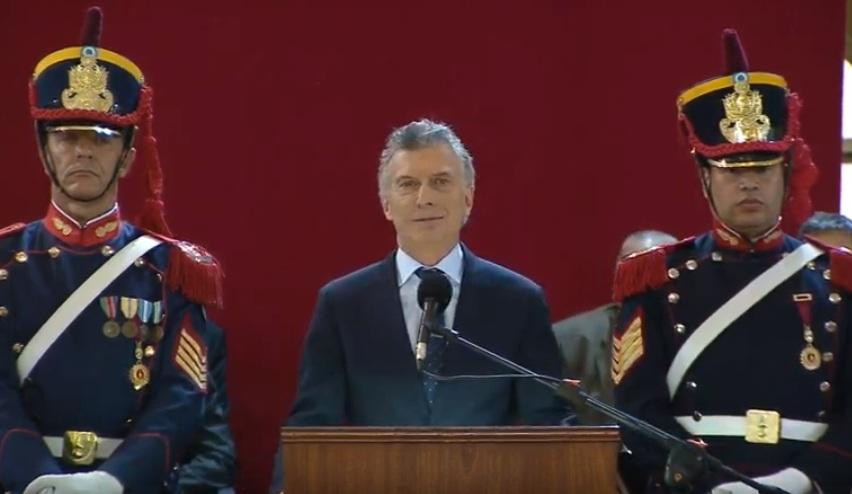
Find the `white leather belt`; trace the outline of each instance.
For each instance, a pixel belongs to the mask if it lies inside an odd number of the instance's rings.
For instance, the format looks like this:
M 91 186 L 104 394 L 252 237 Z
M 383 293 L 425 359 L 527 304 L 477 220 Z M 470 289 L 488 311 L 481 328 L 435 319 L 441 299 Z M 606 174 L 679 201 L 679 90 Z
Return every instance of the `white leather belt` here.
M 745 416 L 738 416 L 718 415 L 716 416 L 703 416 L 697 421 L 691 416 L 675 416 L 676 421 L 691 434 L 697 436 L 730 436 L 747 437 L 747 421 Z M 781 418 L 777 434 L 783 439 L 815 442 L 827 431 L 828 425 L 824 423 Z
M 123 439 L 107 438 L 98 437 L 96 448 L 94 452 L 94 457 L 99 460 L 104 460 L 110 457 L 122 443 Z M 62 458 L 66 452 L 65 437 L 45 436 L 43 438 L 53 457 Z

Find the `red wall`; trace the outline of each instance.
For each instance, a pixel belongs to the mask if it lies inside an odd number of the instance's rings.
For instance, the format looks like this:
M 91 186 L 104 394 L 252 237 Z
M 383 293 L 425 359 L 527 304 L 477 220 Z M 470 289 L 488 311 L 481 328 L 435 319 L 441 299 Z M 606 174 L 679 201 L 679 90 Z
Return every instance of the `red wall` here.
M 529 275 L 547 289 L 554 319 L 606 301 L 613 258 L 623 235 L 639 228 L 660 228 L 684 237 L 710 224 L 690 160 L 675 130 L 675 98 L 680 90 L 701 79 L 721 74 L 720 31 L 727 26 L 739 28 L 754 68 L 782 73 L 805 100 L 803 129 L 823 173 L 814 195 L 817 208 L 837 210 L 840 151 L 840 94 L 844 1 L 768 0 L 704 3 L 675 1 L 387 2 L 284 2 L 237 7 L 238 2 L 136 2 L 105 0 L 104 46 L 132 57 L 156 90 L 156 130 L 167 178 L 166 195 L 173 230 L 218 254 L 226 269 L 226 310 L 217 316 L 228 331 L 230 392 L 242 471 L 241 492 L 261 492 L 266 484 L 277 427 L 293 397 L 299 350 L 318 288 L 329 279 L 384 256 L 395 244 L 391 226 L 381 216 L 374 175 L 383 139 L 393 127 L 424 115 L 452 123 L 475 157 L 478 173 L 476 205 L 464 239 L 476 252 Z M 0 199 L 0 224 L 37 218 L 46 206 L 48 184 L 37 161 L 26 102 L 26 81 L 39 57 L 76 42 L 85 1 L 30 0 L 0 3 L 0 42 L 4 48 L 0 129 L 6 180 Z M 124 212 L 138 210 L 139 173 L 123 186 Z

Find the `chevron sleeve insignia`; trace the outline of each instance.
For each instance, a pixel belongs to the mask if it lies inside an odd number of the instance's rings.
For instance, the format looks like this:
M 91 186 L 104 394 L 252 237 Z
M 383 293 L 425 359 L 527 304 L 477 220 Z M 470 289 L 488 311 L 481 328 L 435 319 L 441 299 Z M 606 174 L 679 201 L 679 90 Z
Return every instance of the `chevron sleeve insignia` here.
M 193 328 L 187 314 L 179 330 L 173 360 L 176 366 L 201 392 L 207 392 L 207 349 L 204 342 Z
M 613 334 L 611 376 L 614 384 L 618 386 L 630 370 L 640 359 L 644 355 L 643 332 L 643 315 L 640 307 L 631 318 L 627 319 L 626 329 Z

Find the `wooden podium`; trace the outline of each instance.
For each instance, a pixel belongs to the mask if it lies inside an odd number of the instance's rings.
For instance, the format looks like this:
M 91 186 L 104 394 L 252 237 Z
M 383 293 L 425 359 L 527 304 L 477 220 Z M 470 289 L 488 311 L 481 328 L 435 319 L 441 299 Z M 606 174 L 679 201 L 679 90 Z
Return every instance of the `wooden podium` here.
M 285 494 L 495 494 L 499 493 L 562 494 L 582 493 L 607 494 L 616 492 L 616 459 L 620 442 L 616 427 L 498 427 L 408 428 L 334 427 L 330 428 L 282 428 Z

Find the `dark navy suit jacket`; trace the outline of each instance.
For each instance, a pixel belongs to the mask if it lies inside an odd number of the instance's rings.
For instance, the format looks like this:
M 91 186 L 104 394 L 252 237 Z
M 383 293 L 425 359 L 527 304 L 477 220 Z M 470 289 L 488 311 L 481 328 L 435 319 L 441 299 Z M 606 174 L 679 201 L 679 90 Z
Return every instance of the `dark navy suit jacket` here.
M 328 426 L 346 424 L 358 426 L 481 426 L 517 424 L 549 425 L 570 423 L 574 418 L 568 407 L 547 388 L 534 381 L 517 379 L 467 380 L 439 383 L 431 413 L 428 407 L 405 325 L 399 294 L 394 253 L 384 260 L 333 281 L 321 289 L 302 355 L 297 398 L 286 424 L 290 426 Z M 540 287 L 525 277 L 475 255 L 464 247 L 463 276 L 453 329 L 474 342 L 540 373 L 560 376 L 560 358 L 549 320 L 549 311 Z M 444 352 L 441 374 L 500 374 L 508 371 L 464 348 L 450 344 Z M 272 486 L 280 480 L 280 469 Z

